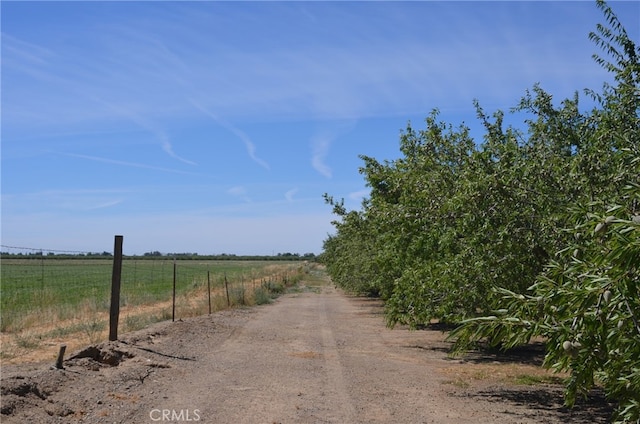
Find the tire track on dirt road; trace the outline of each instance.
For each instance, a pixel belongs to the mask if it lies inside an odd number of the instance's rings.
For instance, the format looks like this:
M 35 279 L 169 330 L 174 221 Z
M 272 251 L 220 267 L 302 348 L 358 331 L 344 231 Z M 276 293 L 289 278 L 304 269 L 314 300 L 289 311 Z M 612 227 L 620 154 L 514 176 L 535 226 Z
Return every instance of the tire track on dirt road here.
M 434 423 L 449 424 L 487 422 L 498 422 L 493 412 L 474 407 L 462 399 L 448 396 L 443 390 L 443 377 L 437 371 L 444 363 L 445 353 L 423 351 L 409 347 L 423 344 L 423 334 L 385 328 L 378 302 L 344 296 L 328 284 L 317 290 L 285 295 L 272 304 L 245 310 L 216 341 L 198 341 L 198 331 L 206 331 L 202 324 L 179 323 L 187 326 L 180 340 L 183 344 L 180 351 L 196 357 L 197 361 L 182 362 L 177 369 L 169 370 L 170 378 L 159 379 L 153 393 L 157 400 L 153 407 L 159 409 L 198 411 L 199 421 L 209 423 Z M 141 406 L 131 422 L 153 422 Z M 209 322 L 216 323 L 213 315 Z
M 329 386 L 334 390 L 337 397 L 340 401 L 336 405 L 340 410 L 340 415 L 343 422 L 353 422 L 356 416 L 352 401 L 345 382 L 344 371 L 333 330 L 327 315 L 327 297 L 319 297 L 320 304 L 319 311 L 319 323 L 321 330 L 323 345 L 323 350 L 329 383 Z
M 163 409 L 197 410 L 203 422 L 230 423 L 297 423 L 304 422 L 343 423 L 356 422 L 356 416 L 344 375 L 341 357 L 328 315 L 333 313 L 330 304 L 337 294 L 333 289 L 318 294 L 308 292 L 285 296 L 274 303 L 248 312 L 249 319 L 241 326 L 231 331 L 222 344 L 207 349 L 191 350 L 190 354 L 199 357 L 195 364 L 180 364 L 185 373 L 181 378 L 186 384 L 175 390 L 168 388 L 162 396 Z

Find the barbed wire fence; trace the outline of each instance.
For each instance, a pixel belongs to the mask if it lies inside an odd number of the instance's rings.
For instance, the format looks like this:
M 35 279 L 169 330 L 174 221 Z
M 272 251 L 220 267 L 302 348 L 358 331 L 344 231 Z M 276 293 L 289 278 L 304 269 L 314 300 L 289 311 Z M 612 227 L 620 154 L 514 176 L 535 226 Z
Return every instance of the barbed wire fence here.
M 0 245 L 2 254 L 0 266 L 1 299 L 0 304 L 0 333 L 34 339 L 61 338 L 69 334 L 82 333 L 91 343 L 105 340 L 109 322 L 110 298 L 114 256 L 109 252 L 76 251 Z M 265 261 L 240 261 L 197 259 L 184 260 L 166 256 L 125 256 L 122 261 L 120 305 L 120 329 L 124 332 L 138 330 L 158 321 L 184 318 L 208 313 L 228 307 L 268 302 L 286 286 L 299 280 L 305 271 L 304 263 L 276 263 Z

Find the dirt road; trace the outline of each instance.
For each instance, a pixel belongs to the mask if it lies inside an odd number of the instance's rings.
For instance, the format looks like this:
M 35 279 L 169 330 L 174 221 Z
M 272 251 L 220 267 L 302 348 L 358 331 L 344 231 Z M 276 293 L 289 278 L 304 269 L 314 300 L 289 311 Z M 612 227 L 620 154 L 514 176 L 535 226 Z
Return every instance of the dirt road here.
M 385 327 L 379 301 L 345 296 L 327 284 L 284 295 L 273 304 L 247 309 L 237 309 L 175 323 L 165 322 L 139 332 L 125 335 L 121 341 L 95 346 L 66 361 L 64 370 L 50 370 L 42 365 L 2 367 L 2 422 L 73 423 L 143 423 L 166 422 L 242 423 L 579 423 L 605 422 L 606 411 L 594 406 L 567 412 L 561 408 L 560 388 L 554 386 L 514 387 L 499 376 L 500 363 L 480 364 L 448 358 L 443 335 L 436 331 L 391 330 Z M 474 374 L 479 368 L 490 374 L 481 378 Z

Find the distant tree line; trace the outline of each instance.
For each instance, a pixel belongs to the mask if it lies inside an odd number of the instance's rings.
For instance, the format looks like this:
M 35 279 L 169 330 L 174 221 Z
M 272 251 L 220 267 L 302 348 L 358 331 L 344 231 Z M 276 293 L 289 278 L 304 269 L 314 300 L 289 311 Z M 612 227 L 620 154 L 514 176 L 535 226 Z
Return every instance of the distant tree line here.
M 153 251 L 138 255 L 125 255 L 125 258 L 146 260 L 161 259 L 198 260 L 225 260 L 248 261 L 315 261 L 317 256 L 313 253 L 307 253 L 303 254 L 293 253 L 279 253 L 275 255 L 251 255 L 221 254 L 203 255 L 196 253 L 162 253 L 158 251 Z M 58 259 L 104 259 L 111 258 L 113 254 L 105 251 L 101 253 L 86 252 L 78 253 L 62 253 L 39 251 L 33 251 L 27 252 L 0 252 L 0 258 L 5 259 L 39 259 L 43 258 Z
M 49 251 L 40 251 L 34 250 L 27 252 L 12 252 L 4 251 L 0 252 L 0 258 L 5 259 L 19 259 L 23 258 L 28 259 L 41 258 L 70 259 L 101 259 L 113 257 L 112 253 L 105 251 L 101 253 L 95 252 L 64 253 Z
M 162 253 L 158 251 L 145 252 L 142 256 L 134 256 L 143 259 L 166 258 L 174 258 L 182 260 L 245 260 L 258 261 L 262 260 L 269 261 L 294 261 L 298 260 L 303 261 L 315 261 L 317 256 L 313 253 L 307 253 L 303 254 L 295 253 L 278 253 L 275 255 L 241 255 L 222 253 L 223 254 L 203 255 L 196 253 Z

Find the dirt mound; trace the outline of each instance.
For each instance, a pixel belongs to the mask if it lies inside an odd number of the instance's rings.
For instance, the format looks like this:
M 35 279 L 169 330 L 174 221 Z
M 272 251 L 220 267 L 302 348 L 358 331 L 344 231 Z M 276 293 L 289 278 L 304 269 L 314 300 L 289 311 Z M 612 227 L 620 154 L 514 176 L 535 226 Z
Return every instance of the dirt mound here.
M 3 369 L 3 375 L 1 388 L 2 404 L 0 408 L 0 415 L 3 421 L 15 418 L 24 422 L 55 422 L 61 418 L 69 419 L 82 417 L 95 405 L 102 405 L 104 397 L 119 398 L 115 390 L 105 393 L 100 385 L 106 376 L 117 384 L 111 388 L 116 389 L 118 385 L 125 384 L 127 389 L 136 384 L 142 384 L 152 369 L 169 368 L 166 364 L 160 363 L 149 358 L 137 360 L 136 346 L 124 341 L 117 341 L 92 345 L 72 354 L 64 363 L 63 370 L 44 364 L 33 364 L 31 370 L 26 370 L 27 366 L 16 366 Z M 131 366 L 124 366 L 124 361 L 133 359 Z M 94 391 L 96 396 L 90 397 L 86 396 Z
M 68 361 L 72 361 L 84 358 L 88 358 L 100 364 L 103 364 L 111 366 L 116 366 L 126 359 L 135 357 L 136 355 L 127 348 L 123 348 L 121 343 L 115 342 L 109 342 L 101 344 L 87 347 L 70 357 Z
M 0 409 L 1 416 L 5 416 L 13 414 L 17 410 L 37 407 L 42 409 L 48 405 L 48 399 L 63 383 L 66 377 L 53 370 L 51 370 L 31 375 L 16 375 L 3 380 L 0 392 L 2 399 L 2 405 Z M 74 412 L 65 407 L 53 408 L 49 407 L 47 410 L 49 415 L 66 416 Z

